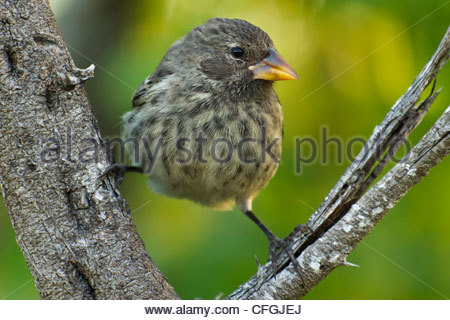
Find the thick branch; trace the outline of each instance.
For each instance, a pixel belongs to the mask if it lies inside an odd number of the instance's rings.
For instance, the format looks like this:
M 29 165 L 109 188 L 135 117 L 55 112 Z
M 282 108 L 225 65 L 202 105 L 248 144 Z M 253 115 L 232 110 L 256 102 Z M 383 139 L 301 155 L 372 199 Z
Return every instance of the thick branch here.
M 302 297 L 316 284 L 333 270 L 336 266 L 344 264 L 345 258 L 394 204 L 415 184 L 429 172 L 431 162 L 434 166 L 448 153 L 448 110 L 415 148 L 374 187 L 364 194 L 410 133 L 420 122 L 440 91 L 433 94 L 417 106 L 420 96 L 448 60 L 450 55 L 450 27 L 435 53 L 407 91 L 395 104 L 381 124 L 377 126 L 362 151 L 333 188 L 307 223 L 310 230 L 298 226 L 287 238 L 293 241 L 292 248 L 297 255 L 307 287 L 301 284 L 296 274 L 292 272 L 292 264 L 288 264 L 287 255 L 280 256 L 278 264 L 284 266 L 280 275 L 274 280 L 270 263 L 260 268 L 256 274 L 229 296 L 229 299 L 290 299 Z M 408 175 L 402 179 L 395 180 L 400 186 L 391 190 L 386 187 L 393 178 L 404 173 L 404 167 L 418 154 L 422 156 L 417 158 Z M 433 147 L 429 153 L 421 155 L 424 146 Z M 337 232 L 338 226 L 345 227 L 348 232 Z M 391 199 L 389 205 L 385 204 L 386 199 Z M 379 204 L 374 208 L 370 207 L 375 203 Z M 408 179 L 413 171 L 415 176 Z M 441 134 L 433 134 L 434 130 Z M 360 214 L 355 216 L 355 211 Z
M 57 28 L 47 0 L 29 1 L 16 1 L 0 0 L 0 180 L 5 199 L 16 235 L 17 242 L 22 250 L 41 297 L 47 299 L 171 299 L 179 298 L 151 260 L 134 226 L 128 207 L 117 188 L 107 180 L 99 182 L 97 178 L 109 164 L 104 150 L 92 150 L 93 145 L 102 145 L 94 116 L 81 83 L 93 76 L 93 68 L 81 70 L 75 67 Z M 97 161 L 85 161 L 77 156 L 84 152 L 85 159 L 96 155 Z

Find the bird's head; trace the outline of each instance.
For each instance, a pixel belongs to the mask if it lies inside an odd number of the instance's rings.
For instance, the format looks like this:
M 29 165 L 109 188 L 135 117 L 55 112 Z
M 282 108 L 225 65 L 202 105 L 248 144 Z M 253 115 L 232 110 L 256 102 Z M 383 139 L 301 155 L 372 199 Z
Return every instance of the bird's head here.
M 298 79 L 296 72 L 277 52 L 271 39 L 264 31 L 248 22 L 239 19 L 214 18 L 195 28 L 182 39 L 175 43 L 168 55 L 173 64 L 177 64 L 178 72 L 182 72 L 194 82 L 203 83 L 211 89 L 233 93 L 240 95 L 256 89 L 269 86 L 273 81 Z

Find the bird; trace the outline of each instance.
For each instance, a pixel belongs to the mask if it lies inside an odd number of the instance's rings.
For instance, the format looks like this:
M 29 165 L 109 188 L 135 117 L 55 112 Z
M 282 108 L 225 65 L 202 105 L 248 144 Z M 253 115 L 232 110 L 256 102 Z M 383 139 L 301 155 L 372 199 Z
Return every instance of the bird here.
M 194 28 L 170 47 L 155 70 L 138 87 L 132 98 L 132 109 L 123 116 L 121 133 L 131 165 L 114 164 L 111 168 L 122 175 L 127 171 L 138 171 L 148 175 L 150 188 L 154 191 L 171 197 L 188 199 L 205 206 L 221 210 L 229 210 L 235 206 L 253 221 L 265 234 L 269 242 L 269 256 L 275 277 L 277 270 L 277 256 L 280 250 L 286 250 L 298 273 L 300 268 L 288 245 L 261 222 L 252 211 L 252 201 L 274 176 L 280 163 L 283 132 L 283 115 L 280 101 L 273 87 L 273 82 L 281 80 L 294 80 L 299 78 L 296 72 L 278 52 L 268 34 L 258 27 L 242 19 L 213 18 Z

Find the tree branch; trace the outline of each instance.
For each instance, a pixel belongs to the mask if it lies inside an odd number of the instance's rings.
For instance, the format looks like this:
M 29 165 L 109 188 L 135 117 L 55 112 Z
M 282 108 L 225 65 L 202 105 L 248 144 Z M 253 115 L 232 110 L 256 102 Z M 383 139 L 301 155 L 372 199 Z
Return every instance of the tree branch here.
M 173 299 L 179 298 L 151 260 L 135 227 L 128 207 L 115 185 L 107 180 L 99 182 L 97 178 L 109 164 L 104 150 L 98 150 L 98 162 L 85 162 L 74 157 L 91 148 L 94 143 L 101 146 L 101 139 L 94 116 L 81 83 L 93 76 L 93 68 L 82 70 L 75 67 L 58 30 L 47 0 L 31 1 L 16 1 L 0 0 L 0 180 L 18 244 L 22 250 L 41 298 L 50 299 Z M 44 149 L 52 150 L 53 160 L 47 161 Z
M 412 151 L 374 186 L 366 194 L 367 190 L 411 132 L 420 122 L 440 91 L 433 93 L 421 103 L 417 104 L 420 96 L 448 60 L 450 55 L 450 27 L 435 53 L 407 91 L 394 105 L 381 124 L 377 126 L 363 149 L 306 224 L 310 229 L 299 226 L 287 237 L 293 242 L 292 247 L 302 268 L 302 272 L 306 287 L 300 281 L 286 255 L 281 255 L 277 264 L 283 266 L 281 273 L 274 280 L 270 263 L 260 268 L 256 274 L 227 298 L 232 299 L 296 299 L 304 295 L 331 272 L 335 267 L 346 264 L 345 258 L 372 229 L 379 221 L 406 193 L 409 189 L 423 178 L 433 166 L 437 165 L 449 152 L 449 112 L 448 108 L 434 126 Z
M 337 267 L 345 265 L 351 265 L 346 262 L 346 258 L 351 252 L 399 200 L 435 166 L 446 156 L 450 155 L 450 106 L 430 130 L 405 158 L 392 169 L 351 207 L 345 215 L 336 221 L 334 225 L 318 239 L 303 250 L 299 260 L 308 288 L 303 287 L 291 264 L 274 278 L 261 282 L 257 288 L 250 287 L 256 279 L 252 279 L 242 286 L 229 297 L 233 299 L 295 299 L 303 296 Z

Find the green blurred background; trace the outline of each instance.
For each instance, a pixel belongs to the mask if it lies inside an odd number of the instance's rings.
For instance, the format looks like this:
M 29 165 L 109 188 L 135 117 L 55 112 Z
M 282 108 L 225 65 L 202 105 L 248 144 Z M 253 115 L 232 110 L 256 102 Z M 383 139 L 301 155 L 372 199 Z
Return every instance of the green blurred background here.
M 97 63 L 96 76 L 87 83 L 87 91 L 104 136 L 118 135 L 121 115 L 129 109 L 132 91 L 157 65 L 171 43 L 208 18 L 220 16 L 245 19 L 264 29 L 272 38 L 280 52 L 295 68 L 302 79 L 275 84 L 284 108 L 285 120 L 284 152 L 281 165 L 275 177 L 254 202 L 254 211 L 278 236 L 286 236 L 297 223 L 304 223 L 342 174 L 349 162 L 336 163 L 336 156 L 329 157 L 327 165 L 317 161 L 303 168 L 302 174 L 295 174 L 294 138 L 308 136 L 320 138 L 320 126 L 328 126 L 330 135 L 347 140 L 355 136 L 367 138 L 393 104 L 405 91 L 433 53 L 450 23 L 450 3 L 445 0 L 354 0 L 228 1 L 60 0 L 52 0 L 51 4 L 64 37 L 78 66 L 86 67 L 93 62 Z M 306 299 L 442 299 L 450 296 L 450 162 L 447 158 L 404 198 L 349 257 L 349 261 L 358 264 L 360 268 L 338 268 L 307 295 Z M 247 218 L 236 210 L 229 212 L 214 211 L 184 200 L 169 199 L 151 192 L 146 185 L 146 177 L 129 173 L 120 187 L 132 210 L 135 223 L 152 257 L 182 298 L 213 298 L 222 292 L 225 296 L 256 272 L 255 254 L 263 262 L 267 257 L 267 242 L 263 233 Z M 38 295 L 20 250 L 17 246 L 7 211 L 1 203 L 0 208 L 0 299 L 37 299 Z M 450 65 L 438 75 L 438 85 L 443 91 L 420 126 L 409 138 L 414 145 L 432 125 L 450 102 Z M 336 148 L 330 147 L 329 152 L 335 154 Z

